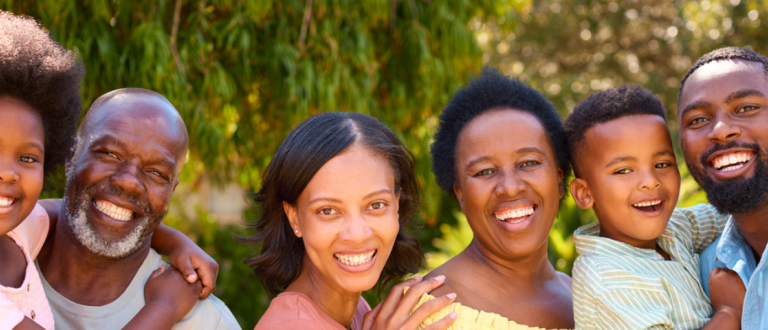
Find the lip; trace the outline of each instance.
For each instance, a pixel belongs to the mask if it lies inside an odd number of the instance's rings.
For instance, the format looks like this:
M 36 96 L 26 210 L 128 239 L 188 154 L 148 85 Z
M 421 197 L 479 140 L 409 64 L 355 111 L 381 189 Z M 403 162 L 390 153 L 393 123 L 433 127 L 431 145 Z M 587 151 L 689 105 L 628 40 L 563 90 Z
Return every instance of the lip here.
M 348 272 L 355 273 L 360 273 L 365 272 L 372 269 L 378 258 L 378 249 L 366 249 L 364 250 L 348 250 L 335 252 L 334 254 L 350 255 L 351 254 L 357 255 L 361 254 L 370 253 L 371 251 L 375 251 L 373 255 L 369 261 L 363 264 L 353 266 L 342 263 L 338 258 L 333 258 L 338 266 L 342 269 Z
M 134 216 L 131 220 L 142 217 L 142 209 L 132 203 L 126 201 L 117 197 L 111 195 L 95 194 L 91 198 L 91 203 L 94 205 L 97 200 L 103 200 L 114 204 L 119 207 L 127 209 L 133 212 Z
M 503 230 L 507 232 L 520 232 L 528 228 L 532 224 L 534 216 L 536 215 L 539 208 L 538 205 L 529 201 L 521 201 L 510 204 L 503 204 L 495 209 L 490 216 L 497 225 Z M 495 215 L 501 213 L 511 210 L 532 207 L 533 211 L 530 215 L 519 218 L 513 222 L 510 222 L 506 220 L 499 220 Z
M 706 167 L 708 172 L 712 174 L 712 176 L 720 180 L 730 179 L 742 176 L 753 167 L 754 161 L 758 156 L 756 150 L 749 148 L 732 148 L 734 149 L 721 150 L 710 155 L 709 156 L 706 161 Z M 725 154 L 738 153 L 742 152 L 752 153 L 753 155 L 742 167 L 735 170 L 727 171 L 720 171 L 713 166 L 713 160 Z
M 4 197 L 13 199 L 13 201 L 10 205 L 6 206 L 0 207 L 0 215 L 5 215 L 10 213 L 13 212 L 20 203 L 20 198 L 18 195 L 7 193 L 0 193 L 0 197 Z
M 630 204 L 630 207 L 641 214 L 648 217 L 653 217 L 658 216 L 662 214 L 667 204 L 667 199 L 662 197 L 652 197 L 648 198 L 645 198 Z M 647 211 L 634 206 L 635 205 L 640 203 L 653 202 L 657 201 L 661 202 L 655 210 Z

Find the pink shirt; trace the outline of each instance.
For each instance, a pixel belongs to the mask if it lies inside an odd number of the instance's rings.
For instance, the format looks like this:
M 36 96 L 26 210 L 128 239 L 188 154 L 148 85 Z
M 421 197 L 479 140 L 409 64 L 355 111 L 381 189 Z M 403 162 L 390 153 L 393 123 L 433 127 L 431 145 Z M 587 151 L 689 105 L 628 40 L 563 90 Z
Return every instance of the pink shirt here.
M 285 330 L 346 330 L 346 328 L 337 322 L 323 311 L 308 297 L 302 293 L 294 292 L 283 292 L 272 300 L 267 310 L 256 326 L 254 330 L 268 330 L 272 329 Z M 352 322 L 351 329 L 356 330 L 362 329 L 363 317 L 371 308 L 361 296 Z
M 47 330 L 54 330 L 54 322 L 51 310 L 45 295 L 41 281 L 33 261 L 41 250 L 49 230 L 49 218 L 43 207 L 37 204 L 31 213 L 22 223 L 7 234 L 17 244 L 24 254 L 27 262 L 25 278 L 20 288 L 15 288 L 0 286 L 0 330 L 11 330 L 22 321 L 25 316 L 31 319 Z

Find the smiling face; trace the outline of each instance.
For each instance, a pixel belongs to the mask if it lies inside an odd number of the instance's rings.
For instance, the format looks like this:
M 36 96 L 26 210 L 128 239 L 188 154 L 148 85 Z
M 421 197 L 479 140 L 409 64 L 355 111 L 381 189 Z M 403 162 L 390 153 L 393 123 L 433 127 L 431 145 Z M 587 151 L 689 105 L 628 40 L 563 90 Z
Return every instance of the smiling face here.
M 0 102 L 0 116 L 4 122 L 4 128 L 0 137 L 0 235 L 4 235 L 20 224 L 32 211 L 42 190 L 44 175 L 43 169 L 44 161 L 44 133 L 43 124 L 36 111 L 23 102 L 9 97 L 1 97 Z
M 681 145 L 688 166 L 693 176 L 703 187 L 711 204 L 726 213 L 743 213 L 751 211 L 765 204 L 765 193 L 768 189 L 768 80 L 761 63 L 738 60 L 717 60 L 701 66 L 688 78 L 680 95 L 679 114 Z
M 601 236 L 608 237 L 640 248 L 654 248 L 656 239 L 664 230 L 677 202 L 680 184 L 680 177 L 668 129 L 664 119 L 654 115 L 635 115 L 620 118 L 596 125 L 586 131 L 581 149 L 574 162 L 577 169 L 579 178 L 574 179 L 571 184 L 572 195 L 581 208 L 593 208 L 600 222 Z
M 548 234 L 556 216 L 563 190 L 561 185 L 562 173 L 557 166 L 554 154 L 543 128 L 537 118 L 525 112 L 511 109 L 501 109 L 486 112 L 476 117 L 463 128 L 458 139 L 456 151 L 457 182 L 454 191 L 473 231 L 479 249 L 487 255 L 506 260 L 528 256 L 537 251 L 546 250 Z
M 393 169 L 386 159 L 355 143 L 323 165 L 302 192 L 294 205 L 283 203 L 286 213 L 297 236 L 303 238 L 305 249 L 304 263 L 301 272 L 321 281 L 332 288 L 341 292 L 358 293 L 371 289 L 377 282 L 394 245 L 399 229 L 398 202 L 399 196 L 396 190 Z
M 112 258 L 124 258 L 148 243 L 148 238 L 162 220 L 167 211 L 169 201 L 186 154 L 186 132 L 177 113 L 167 101 L 158 96 L 146 94 L 126 93 L 114 97 L 89 112 L 78 135 L 78 146 L 68 168 L 65 198 L 67 213 L 68 232 L 81 244 L 97 255 Z

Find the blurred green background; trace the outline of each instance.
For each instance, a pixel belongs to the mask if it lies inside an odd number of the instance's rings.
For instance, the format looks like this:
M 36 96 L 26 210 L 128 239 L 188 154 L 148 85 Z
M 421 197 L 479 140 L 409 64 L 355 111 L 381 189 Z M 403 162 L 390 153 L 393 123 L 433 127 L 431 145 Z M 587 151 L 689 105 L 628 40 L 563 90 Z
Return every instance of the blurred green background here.
M 523 80 L 545 93 L 564 116 L 590 92 L 625 84 L 639 84 L 657 93 L 668 110 L 673 137 L 677 141 L 676 100 L 680 79 L 699 56 L 720 46 L 747 46 L 763 54 L 768 54 L 768 31 L 762 21 L 768 14 L 765 1 L 723 0 L 701 1 L 673 0 L 563 0 L 559 1 L 425 0 L 158 0 L 122 1 L 0 0 L 0 9 L 35 17 L 65 47 L 79 51 L 87 69 L 83 88 L 84 112 L 95 98 L 110 90 L 123 87 L 144 87 L 164 94 L 181 111 L 191 136 L 189 156 L 166 223 L 187 233 L 221 264 L 216 295 L 226 302 L 246 330 L 253 327 L 270 300 L 242 259 L 254 254 L 258 247 L 237 244 L 233 237 L 244 232 L 244 223 L 254 217 L 245 192 L 258 189 L 262 172 L 289 130 L 310 115 L 329 110 L 355 111 L 373 115 L 391 127 L 415 153 L 424 202 L 414 231 L 428 255 L 428 268 L 433 268 L 465 248 L 472 235 L 453 197 L 440 192 L 430 171 L 428 145 L 438 123 L 437 115 L 458 88 L 487 64 Z M 579 226 L 596 220 L 591 212 L 580 210 L 567 198 L 550 235 L 550 259 L 557 269 L 569 274 L 575 255 L 571 234 Z M 683 181 L 680 206 L 706 201 L 679 157 Z M 44 197 L 60 197 L 61 187 L 44 193 Z M 372 305 L 378 301 L 376 294 L 366 294 Z

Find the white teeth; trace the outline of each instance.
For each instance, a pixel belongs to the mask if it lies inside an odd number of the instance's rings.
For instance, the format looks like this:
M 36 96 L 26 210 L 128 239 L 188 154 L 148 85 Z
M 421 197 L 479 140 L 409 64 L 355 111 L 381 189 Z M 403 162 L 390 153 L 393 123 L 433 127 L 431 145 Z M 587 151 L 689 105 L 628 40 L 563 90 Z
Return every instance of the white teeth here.
M 713 167 L 719 170 L 724 171 L 730 171 L 735 170 L 740 168 L 753 157 L 753 153 L 743 152 L 733 153 L 716 157 L 712 162 Z
M 341 262 L 346 265 L 355 266 L 367 263 L 371 260 L 375 252 L 375 250 L 368 253 L 355 255 L 348 255 L 334 254 L 334 257 Z
M 131 219 L 133 215 L 133 212 L 127 209 L 118 206 L 112 203 L 105 201 L 101 200 L 97 200 L 95 203 L 97 209 L 111 218 L 120 221 L 127 221 Z
M 0 207 L 6 207 L 11 205 L 16 200 L 13 198 L 6 197 L 2 196 L 4 197 L 0 197 Z
M 515 219 L 525 217 L 533 214 L 534 210 L 533 206 L 529 206 L 523 208 L 508 210 L 501 213 L 494 213 L 494 216 L 499 220 L 504 221 L 508 219 Z M 511 221 L 514 222 L 518 222 L 523 220 L 521 219 L 517 221 Z
M 634 207 L 645 207 L 658 205 L 662 202 L 659 200 L 655 201 L 647 202 L 636 203 L 638 204 L 633 204 Z

